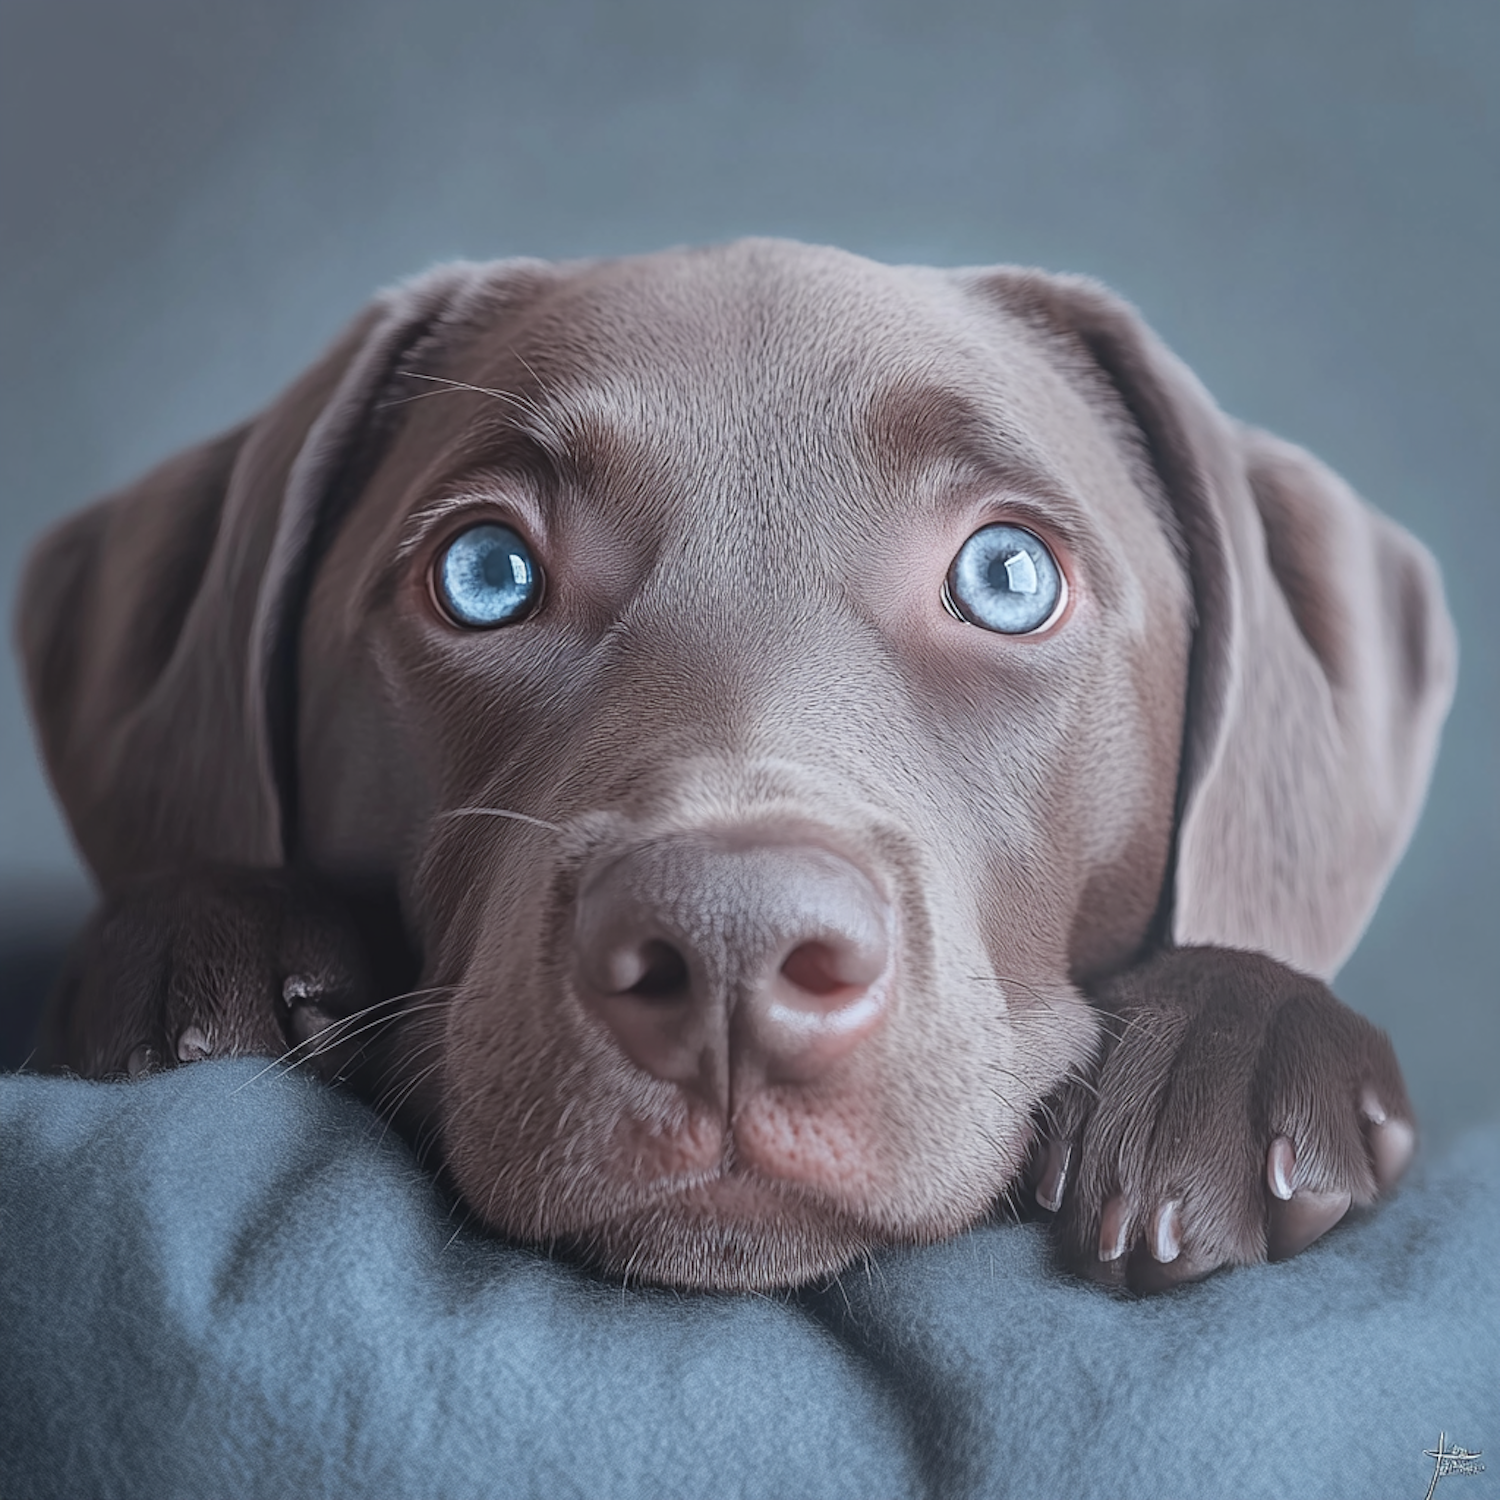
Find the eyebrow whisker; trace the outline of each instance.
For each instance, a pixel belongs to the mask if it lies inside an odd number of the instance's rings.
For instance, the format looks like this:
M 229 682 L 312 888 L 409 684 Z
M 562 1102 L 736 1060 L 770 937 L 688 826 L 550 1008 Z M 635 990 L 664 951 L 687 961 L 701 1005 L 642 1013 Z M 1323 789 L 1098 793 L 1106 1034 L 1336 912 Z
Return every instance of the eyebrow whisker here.
M 394 373 L 401 377 L 431 382 L 448 390 L 475 393 L 514 403 L 530 411 L 536 411 L 534 403 L 528 404 L 528 398 L 498 389 L 482 387 L 469 383 L 415 371 L 402 370 Z M 442 392 L 430 392 L 424 394 L 439 394 Z
M 401 377 L 430 382 L 440 387 L 439 391 L 423 393 L 429 395 L 447 392 L 465 392 L 483 395 L 508 403 L 527 416 L 535 424 L 538 436 L 546 439 L 547 444 L 556 448 L 559 455 L 567 453 L 567 443 L 546 411 L 528 396 L 416 371 L 401 370 L 394 373 Z M 411 397 L 388 403 L 394 405 L 421 397 Z
M 507 809 L 480 807 L 464 807 L 446 811 L 436 815 L 436 820 L 468 816 L 484 816 L 510 819 L 534 825 L 560 834 L 565 831 L 561 825 L 530 815 Z
M 556 393 L 541 376 L 533 365 L 513 344 L 510 348 L 511 353 L 526 370 L 541 391 L 556 400 Z

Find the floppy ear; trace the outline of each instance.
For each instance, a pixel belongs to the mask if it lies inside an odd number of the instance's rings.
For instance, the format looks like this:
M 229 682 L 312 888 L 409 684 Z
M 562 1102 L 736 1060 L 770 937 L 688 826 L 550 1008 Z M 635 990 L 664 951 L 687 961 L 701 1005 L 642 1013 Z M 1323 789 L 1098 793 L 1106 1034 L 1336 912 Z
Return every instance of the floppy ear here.
M 375 300 L 316 364 L 255 420 L 176 457 L 43 536 L 29 560 L 22 583 L 17 632 L 43 755 L 80 848 L 107 889 L 129 876 L 198 860 L 273 867 L 288 857 L 292 683 L 296 629 L 317 537 L 368 470 L 372 406 L 402 357 L 482 276 L 477 266 L 442 267 Z
M 1131 414 L 1184 535 L 1197 613 L 1181 774 L 1170 931 L 1175 942 L 1257 949 L 1318 977 L 1331 977 L 1355 945 L 1417 821 L 1455 681 L 1456 644 L 1435 563 L 1414 537 L 1361 501 L 1338 477 L 1303 450 L 1225 417 L 1188 369 L 1149 331 L 1134 310 L 1089 279 L 1002 271 L 987 278 L 987 290 L 1046 332 L 1079 343 Z

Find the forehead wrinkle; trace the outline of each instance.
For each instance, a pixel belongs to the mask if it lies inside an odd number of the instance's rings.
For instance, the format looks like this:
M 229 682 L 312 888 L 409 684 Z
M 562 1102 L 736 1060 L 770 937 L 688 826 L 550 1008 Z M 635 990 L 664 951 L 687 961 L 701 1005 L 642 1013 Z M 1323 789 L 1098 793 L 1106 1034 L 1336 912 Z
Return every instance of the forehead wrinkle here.
M 588 307 L 549 306 L 488 360 L 486 374 L 521 398 L 517 405 L 497 416 L 499 427 L 525 434 L 547 458 L 561 492 L 611 491 L 611 503 L 638 501 L 648 490 L 666 483 L 680 453 L 688 412 L 673 410 L 662 399 L 672 384 L 667 363 L 640 350 L 639 342 L 620 337 L 620 328 L 595 327 Z
M 484 350 L 482 383 L 497 386 L 545 412 L 556 459 L 586 490 L 602 479 L 618 490 L 610 503 L 667 491 L 717 490 L 749 522 L 753 512 L 784 518 L 788 500 L 801 512 L 811 489 L 870 488 L 874 476 L 855 432 L 863 399 L 893 360 L 935 355 L 934 343 L 952 354 L 952 332 L 899 277 L 826 252 L 806 257 L 800 275 L 788 275 L 782 256 L 753 249 L 736 255 L 737 285 L 727 295 L 715 256 L 681 256 L 669 278 L 629 261 L 584 268 L 570 282 L 552 288 Z
M 968 391 L 925 379 L 895 381 L 873 396 L 866 415 L 866 437 L 885 486 L 903 504 L 939 518 L 966 511 L 987 494 L 1004 499 L 1013 508 L 1053 523 L 1086 563 L 1098 557 L 1102 539 L 1088 507 L 1040 446 L 1028 439 L 1019 420 L 1008 421 Z
M 888 482 L 908 484 L 913 476 L 946 473 L 992 477 L 1017 488 L 1057 489 L 1058 482 L 1041 449 L 1025 437 L 1020 420 L 1004 421 L 968 391 L 924 379 L 897 381 L 874 393 L 866 412 L 864 437 L 873 463 Z
M 441 471 L 427 476 L 426 492 L 461 486 L 471 474 L 489 480 L 514 476 L 547 512 L 561 495 L 607 492 L 613 504 L 634 502 L 666 478 L 660 456 L 663 445 L 651 441 L 651 431 L 664 425 L 660 414 L 642 396 L 643 372 L 600 370 L 577 349 L 567 358 L 530 340 L 509 339 L 484 360 L 449 349 L 428 412 L 451 403 L 461 414 L 443 436 L 444 462 Z
M 870 289 L 828 284 L 828 277 L 788 277 L 781 266 L 740 265 L 741 284 L 728 296 L 703 256 L 686 258 L 672 278 L 645 281 L 629 263 L 582 278 L 572 295 L 554 297 L 524 331 L 524 349 L 510 351 L 537 379 L 530 393 L 551 413 L 575 454 L 594 452 L 621 479 L 627 471 L 654 471 L 653 479 L 719 486 L 749 478 L 762 497 L 811 471 L 847 477 L 852 455 L 848 432 L 862 392 L 894 351 L 868 306 Z M 893 288 L 881 287 L 882 313 Z M 754 499 L 740 482 L 736 499 Z
M 848 471 L 838 463 L 838 426 L 825 393 L 801 388 L 795 378 L 769 360 L 759 370 L 740 357 L 700 363 L 697 369 L 664 367 L 612 370 L 562 382 L 541 399 L 554 429 L 565 438 L 568 488 L 646 521 L 710 493 L 719 495 L 729 508 L 720 512 L 721 536 L 731 515 L 742 523 L 784 515 L 787 501 L 799 501 L 810 477 Z
M 695 287 L 632 288 L 620 306 L 596 305 L 590 285 L 558 290 L 476 358 L 472 343 L 461 374 L 504 395 L 484 420 L 492 442 L 524 435 L 561 482 L 554 491 L 645 519 L 714 491 L 729 505 L 718 526 L 720 546 L 731 541 L 726 532 L 760 532 L 767 525 L 804 525 L 812 505 L 823 523 L 808 540 L 816 552 L 887 505 L 951 512 L 989 488 L 1047 517 L 1083 553 L 1091 550 L 1087 507 L 1075 501 L 1066 477 L 1046 459 L 1024 414 L 1025 394 L 994 390 L 993 352 L 952 329 L 901 287 L 862 288 L 853 312 L 812 294 L 827 289 L 782 282 L 725 309 Z M 890 381 L 892 363 L 907 373 Z

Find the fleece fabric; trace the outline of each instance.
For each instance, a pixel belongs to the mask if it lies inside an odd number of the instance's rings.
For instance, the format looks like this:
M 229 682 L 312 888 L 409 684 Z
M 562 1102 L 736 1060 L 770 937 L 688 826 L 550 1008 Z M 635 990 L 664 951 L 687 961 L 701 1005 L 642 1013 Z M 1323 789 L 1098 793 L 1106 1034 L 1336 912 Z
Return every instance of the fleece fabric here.
M 1500 1125 L 1468 1135 L 1438 1162 L 1420 1161 L 1397 1199 L 1288 1263 L 1224 1273 L 1156 1300 L 1116 1297 L 1056 1273 L 1041 1225 L 994 1224 L 937 1247 L 883 1253 L 824 1287 L 782 1296 L 701 1296 L 619 1286 L 459 1225 L 453 1204 L 363 1105 L 301 1076 L 242 1061 L 200 1064 L 131 1085 L 0 1076 L 0 1497 L 31 1497 L 570 1497 L 1150 1497 L 1421 1497 L 1433 1475 L 1436 1440 L 1485 1451 L 1486 1471 L 1441 1479 L 1443 1500 L 1500 1495 Z

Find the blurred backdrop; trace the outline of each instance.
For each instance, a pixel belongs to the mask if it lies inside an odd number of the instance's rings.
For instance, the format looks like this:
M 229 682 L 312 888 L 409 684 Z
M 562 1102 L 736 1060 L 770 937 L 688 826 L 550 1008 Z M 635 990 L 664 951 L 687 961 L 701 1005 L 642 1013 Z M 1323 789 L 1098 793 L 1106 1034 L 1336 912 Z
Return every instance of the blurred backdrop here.
M 1308 446 L 1432 546 L 1444 568 L 1464 650 L 1460 690 L 1425 820 L 1340 991 L 1394 1034 L 1431 1141 L 1500 1106 L 1500 989 L 1493 950 L 1500 890 L 1500 413 L 1500 7 L 1490 0 L 781 0 L 255 0 L 6 0 L 0 8 L 4 396 L 0 454 L 0 581 L 9 615 L 27 543 L 49 522 L 177 448 L 247 415 L 298 371 L 376 286 L 450 256 L 592 256 L 756 233 L 832 242 L 879 259 L 950 263 L 1013 261 L 1096 274 L 1133 299 L 1230 411 Z M 12 660 L 0 667 L 0 967 L 13 1057 L 20 1021 L 90 895 L 38 766 Z

